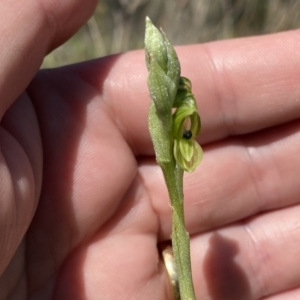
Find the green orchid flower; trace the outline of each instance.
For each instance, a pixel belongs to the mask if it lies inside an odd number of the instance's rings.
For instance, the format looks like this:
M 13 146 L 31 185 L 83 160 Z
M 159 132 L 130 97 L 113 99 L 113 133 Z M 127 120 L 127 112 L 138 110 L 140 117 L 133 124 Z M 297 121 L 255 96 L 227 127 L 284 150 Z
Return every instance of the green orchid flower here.
M 198 135 L 201 128 L 201 124 L 194 96 L 191 92 L 191 83 L 186 77 L 181 77 L 179 82 L 178 91 L 173 106 L 177 108 L 173 116 L 173 134 L 174 140 L 173 153 L 177 162 L 182 169 L 188 172 L 193 172 L 200 163 L 202 159 L 203 155 L 202 149 L 195 139 Z

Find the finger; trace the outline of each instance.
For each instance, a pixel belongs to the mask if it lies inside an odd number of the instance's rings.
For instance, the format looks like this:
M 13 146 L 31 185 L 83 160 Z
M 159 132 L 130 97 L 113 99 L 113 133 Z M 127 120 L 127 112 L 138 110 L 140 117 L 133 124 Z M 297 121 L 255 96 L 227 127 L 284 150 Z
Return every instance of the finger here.
M 300 268 L 296 262 L 298 258 L 300 229 L 298 218 L 300 211 L 299 205 L 289 208 L 267 213 L 241 223 L 214 232 L 196 236 L 192 240 L 191 248 L 192 266 L 197 295 L 197 299 L 238 299 L 251 300 L 258 299 L 299 287 L 300 283 Z
M 292 31 L 273 35 L 216 42 L 202 45 L 179 47 L 177 49 L 182 68 L 182 75 L 191 78 L 194 92 L 202 120 L 202 131 L 199 138 L 204 143 L 216 141 L 233 134 L 244 134 L 293 120 L 300 116 L 300 90 L 299 86 L 300 62 L 300 44 L 299 31 Z M 82 66 L 80 73 L 97 87 L 113 111 L 121 131 L 135 153 L 145 155 L 153 153 L 147 127 L 147 120 L 150 97 L 146 82 L 147 74 L 143 52 L 131 52 L 122 55 L 105 58 L 91 64 Z M 107 70 L 107 65 L 114 66 L 103 77 L 102 69 Z
M 299 86 L 300 66 L 300 30 L 257 37 L 245 38 L 207 44 L 203 46 L 195 46 L 189 51 L 196 54 L 196 58 L 187 60 L 188 55 L 186 47 L 182 49 L 181 56 L 185 58 L 183 62 L 183 73 L 189 74 L 194 85 L 195 96 L 198 101 L 202 122 L 203 131 L 200 138 L 204 142 L 215 141 L 231 135 L 243 134 L 291 121 L 300 117 L 300 90 Z
M 1 95 L 0 110 L 0 120 L 6 110 L 17 97 L 23 91 L 39 68 L 46 53 L 67 39 L 85 22 L 92 12 L 97 2 L 96 0 L 91 0 L 83 2 L 78 0 L 63 1 L 32 0 L 28 1 L 15 1 L 2 3 L 0 10 L 0 17 L 2 26 L 0 28 L 1 44 L 6 46 L 1 48 L 0 53 L 0 62 L 1 66 L 0 77 L 0 91 Z
M 296 288 L 296 289 L 291 290 L 279 293 L 278 294 L 269 296 L 262 298 L 264 300 L 291 300 L 296 299 L 296 300 L 300 298 L 300 288 Z
M 13 255 L 30 223 L 32 217 L 36 206 L 36 189 L 33 171 L 25 152 L 19 145 L 15 138 L 4 129 L 0 127 L 0 142 L 1 146 L 0 161 L 0 201 L 1 205 L 0 218 L 0 228 L 1 232 L 0 241 L 0 253 L 1 257 L 0 264 L 0 275 L 4 271 Z
M 300 162 L 297 158 L 300 148 L 300 125 L 299 120 L 279 128 L 269 129 L 255 134 L 232 139 L 222 142 L 216 143 L 212 146 L 204 148 L 204 158 L 199 168 L 192 174 L 186 174 L 184 182 L 185 210 L 187 230 L 192 234 L 236 221 L 260 212 L 299 203 L 300 188 L 298 175 L 300 166 Z M 168 196 L 162 173 L 155 162 L 150 163 L 146 160 L 141 162 L 139 170 L 146 188 L 151 196 L 154 209 L 158 214 L 161 226 L 161 239 L 169 239 L 171 232 L 171 210 L 169 206 Z
M 85 4 L 83 9 L 78 12 L 80 1 L 69 1 L 69 3 L 56 1 L 32 1 L 15 1 L 7 3 L 2 3 L 0 10 L 1 22 L 0 30 L 1 40 L 3 46 L 0 51 L 0 61 L 1 65 L 0 78 L 0 91 L 1 95 L 0 108 L 1 130 L 0 138 L 1 152 L 1 166 L 0 170 L 1 182 L 1 222 L 0 226 L 2 234 L 0 239 L 1 255 L 0 274 L 4 270 L 15 251 L 29 225 L 35 210 L 40 189 L 41 177 L 41 154 L 39 133 L 36 129 L 36 120 L 32 106 L 25 93 L 20 97 L 17 104 L 2 118 L 3 114 L 12 103 L 22 92 L 28 84 L 39 67 L 45 53 L 72 33 L 88 16 L 91 12 L 93 3 Z M 68 18 L 73 18 L 69 23 Z

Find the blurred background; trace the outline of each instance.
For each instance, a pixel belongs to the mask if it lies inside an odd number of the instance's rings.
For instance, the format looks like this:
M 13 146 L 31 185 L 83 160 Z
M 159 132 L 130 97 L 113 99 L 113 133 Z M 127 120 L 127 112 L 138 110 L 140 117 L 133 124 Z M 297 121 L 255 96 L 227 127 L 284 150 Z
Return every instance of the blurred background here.
M 46 68 L 65 65 L 129 50 L 143 48 L 143 44 L 145 25 L 145 16 L 148 15 L 156 26 L 162 27 L 174 45 L 190 44 L 237 37 L 263 34 L 293 29 L 300 28 L 300 0 L 99 0 L 98 6 L 94 14 L 86 24 L 66 43 L 48 55 L 45 59 L 42 67 Z

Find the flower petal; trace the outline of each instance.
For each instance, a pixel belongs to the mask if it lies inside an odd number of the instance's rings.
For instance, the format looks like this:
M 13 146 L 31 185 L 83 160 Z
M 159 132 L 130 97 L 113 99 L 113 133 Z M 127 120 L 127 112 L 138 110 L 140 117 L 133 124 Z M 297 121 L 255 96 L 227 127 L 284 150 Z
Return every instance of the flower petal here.
M 189 162 L 192 158 L 194 153 L 194 145 L 195 141 L 193 139 L 189 140 L 184 139 L 180 139 L 179 142 L 179 147 L 181 154 L 185 160 Z
M 187 172 L 193 172 L 198 165 L 199 165 L 202 160 L 203 156 L 203 151 L 200 145 L 195 141 L 194 146 L 194 154 L 190 163 L 191 163 L 190 170 Z
M 175 159 L 181 168 L 185 171 L 189 172 L 193 172 L 195 169 L 200 163 L 202 159 L 203 155 L 203 151 L 200 145 L 194 140 L 187 140 L 181 139 L 183 140 L 174 140 L 174 147 L 173 151 Z

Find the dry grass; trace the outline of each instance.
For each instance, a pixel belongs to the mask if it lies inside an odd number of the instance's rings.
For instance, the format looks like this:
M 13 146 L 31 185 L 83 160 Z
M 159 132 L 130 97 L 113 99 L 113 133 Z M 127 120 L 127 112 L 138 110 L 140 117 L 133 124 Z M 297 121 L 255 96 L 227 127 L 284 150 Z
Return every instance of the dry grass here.
M 145 15 L 149 16 L 155 24 L 164 28 L 173 44 L 183 44 L 198 43 L 227 38 L 262 34 L 292 29 L 300 27 L 300 0 L 172 0 L 101 0 L 94 15 L 72 39 L 46 57 L 42 67 L 55 67 L 111 54 L 143 47 L 144 27 Z

